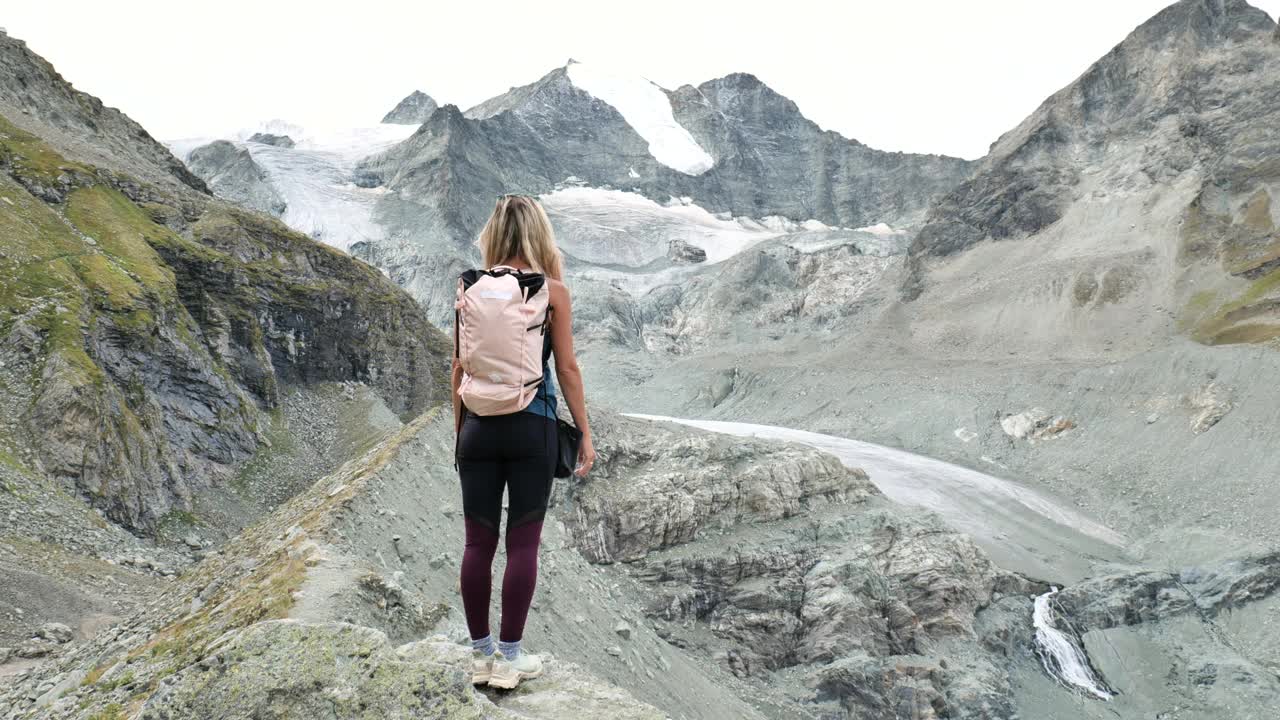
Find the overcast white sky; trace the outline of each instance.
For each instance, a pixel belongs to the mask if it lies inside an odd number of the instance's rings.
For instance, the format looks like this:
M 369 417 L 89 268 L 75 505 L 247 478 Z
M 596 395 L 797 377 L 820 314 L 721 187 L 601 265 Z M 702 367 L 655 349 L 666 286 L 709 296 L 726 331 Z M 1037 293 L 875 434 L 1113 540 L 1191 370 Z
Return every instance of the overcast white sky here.
M 302 124 L 371 125 L 413 88 L 465 108 L 512 86 L 529 83 L 571 57 L 636 72 L 669 89 L 739 71 L 752 73 L 791 99 L 816 123 L 878 148 L 980 157 L 999 134 L 1015 125 L 1052 92 L 1071 81 L 1139 24 L 1169 3 L 1164 0 L 878 0 L 874 2 L 701 0 L 624 2 L 568 0 L 462 2 L 239 0 L 197 3 L 181 0 L 32 0 L 5 4 L 0 23 L 49 60 L 70 82 L 128 113 L 161 139 L 217 133 L 277 117 Z M 1280 0 L 1254 0 L 1275 18 Z

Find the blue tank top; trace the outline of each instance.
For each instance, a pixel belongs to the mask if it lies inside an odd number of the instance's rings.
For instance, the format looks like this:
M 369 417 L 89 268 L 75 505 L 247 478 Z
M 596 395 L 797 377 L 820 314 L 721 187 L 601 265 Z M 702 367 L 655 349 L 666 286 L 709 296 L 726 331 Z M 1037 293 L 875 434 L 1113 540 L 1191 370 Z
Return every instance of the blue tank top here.
M 525 408 L 521 412 L 539 415 L 554 419 L 557 417 L 557 406 L 556 387 L 549 363 L 544 361 L 543 366 L 544 370 L 542 382 L 537 391 L 532 402 Z

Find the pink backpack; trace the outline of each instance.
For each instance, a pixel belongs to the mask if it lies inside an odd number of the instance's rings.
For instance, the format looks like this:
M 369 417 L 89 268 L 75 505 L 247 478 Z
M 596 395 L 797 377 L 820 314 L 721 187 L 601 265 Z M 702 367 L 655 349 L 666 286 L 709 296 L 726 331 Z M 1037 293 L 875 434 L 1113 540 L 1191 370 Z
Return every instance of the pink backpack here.
M 516 413 L 531 403 L 543 379 L 544 343 L 549 317 L 549 290 L 543 275 L 504 266 L 496 266 L 489 270 L 468 270 L 460 275 L 455 302 L 455 351 L 464 373 L 458 392 L 466 408 L 479 416 Z

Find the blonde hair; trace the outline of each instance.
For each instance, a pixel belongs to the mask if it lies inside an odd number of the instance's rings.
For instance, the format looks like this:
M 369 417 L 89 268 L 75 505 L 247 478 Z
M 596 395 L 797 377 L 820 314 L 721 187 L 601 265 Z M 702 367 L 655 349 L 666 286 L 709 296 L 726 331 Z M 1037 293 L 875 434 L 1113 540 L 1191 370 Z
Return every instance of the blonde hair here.
M 562 279 L 562 256 L 556 244 L 553 230 L 549 219 L 543 208 L 534 198 L 524 195 L 503 195 L 498 198 L 494 211 L 484 226 L 477 241 L 482 253 L 482 262 L 487 269 L 517 257 L 523 259 L 537 272 L 557 280 Z

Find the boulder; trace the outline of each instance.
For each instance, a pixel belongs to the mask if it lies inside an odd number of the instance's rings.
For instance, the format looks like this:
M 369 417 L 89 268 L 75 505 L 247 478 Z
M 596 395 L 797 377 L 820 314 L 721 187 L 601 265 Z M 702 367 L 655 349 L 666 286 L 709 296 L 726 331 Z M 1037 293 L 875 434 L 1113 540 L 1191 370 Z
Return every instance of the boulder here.
M 1023 439 L 1033 442 L 1056 437 L 1076 426 L 1074 421 L 1061 416 L 1056 416 L 1041 408 L 1036 407 L 1018 414 L 1008 415 L 1001 419 L 1000 424 L 1006 435 L 1016 439 Z
M 40 626 L 36 633 L 37 637 L 56 643 L 61 644 L 69 642 L 73 639 L 74 634 L 71 628 L 63 624 L 54 622 L 49 622 Z
M 674 238 L 669 241 L 668 246 L 667 257 L 673 262 L 680 264 L 693 264 L 705 262 L 707 256 L 705 250 L 678 238 Z

